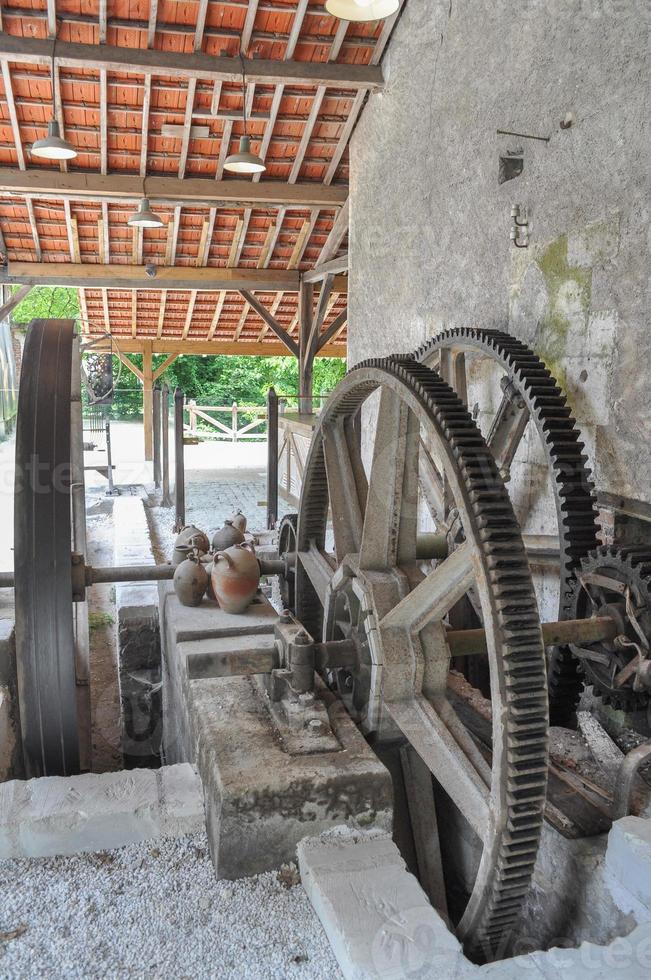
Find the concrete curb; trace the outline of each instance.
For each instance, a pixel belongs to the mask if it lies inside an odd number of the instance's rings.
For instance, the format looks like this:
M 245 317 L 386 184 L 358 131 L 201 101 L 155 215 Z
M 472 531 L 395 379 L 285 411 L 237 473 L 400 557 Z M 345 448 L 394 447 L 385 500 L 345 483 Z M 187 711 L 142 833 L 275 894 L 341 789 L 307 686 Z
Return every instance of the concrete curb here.
M 155 770 L 135 770 L 67 777 L 44 777 L 26 781 L 13 780 L 0 785 L 0 859 L 50 856 L 108 849 L 156 837 L 176 837 L 205 830 L 202 786 L 197 771 L 189 764 L 180 764 Z

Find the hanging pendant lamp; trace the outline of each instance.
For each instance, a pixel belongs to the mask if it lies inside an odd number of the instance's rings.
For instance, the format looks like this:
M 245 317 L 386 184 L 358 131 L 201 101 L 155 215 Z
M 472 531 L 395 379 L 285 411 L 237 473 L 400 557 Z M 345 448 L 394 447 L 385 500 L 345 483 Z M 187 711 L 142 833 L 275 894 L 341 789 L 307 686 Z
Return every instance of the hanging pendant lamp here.
M 247 135 L 246 102 L 246 84 L 244 60 L 241 54 L 240 56 L 242 71 L 243 106 L 243 117 L 244 133 L 239 142 L 239 149 L 237 153 L 229 155 L 224 163 L 224 169 L 230 172 L 246 175 L 251 175 L 264 172 L 266 167 L 262 159 L 251 151 L 251 138 Z
M 325 7 L 326 11 L 339 19 L 351 21 L 364 22 L 384 19 L 394 14 L 399 10 L 400 0 L 326 0 Z
M 51 74 L 52 104 L 52 117 L 48 124 L 48 132 L 47 136 L 34 142 L 31 149 L 32 156 L 50 160 L 68 160 L 76 158 L 78 153 L 75 147 L 68 141 L 62 138 L 59 124 L 56 118 L 56 105 L 55 66 L 56 36 L 53 43 Z
M 149 199 L 142 197 L 138 210 L 128 218 L 127 223 L 130 227 L 155 228 L 163 227 L 164 223 L 160 216 L 155 213 L 151 210 Z

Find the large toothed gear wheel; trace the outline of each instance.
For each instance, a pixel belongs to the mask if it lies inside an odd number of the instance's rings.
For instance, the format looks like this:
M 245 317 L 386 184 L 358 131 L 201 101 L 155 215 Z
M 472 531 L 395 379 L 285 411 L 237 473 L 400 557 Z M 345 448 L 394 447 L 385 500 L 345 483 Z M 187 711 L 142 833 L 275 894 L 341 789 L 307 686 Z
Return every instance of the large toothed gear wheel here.
M 454 914 L 457 932 L 471 956 L 489 959 L 504 953 L 530 884 L 542 826 L 547 774 L 548 704 L 543 640 L 529 565 L 511 503 L 489 449 L 462 402 L 438 374 L 407 357 L 367 361 L 352 370 L 338 385 L 319 418 L 304 471 L 297 532 L 296 615 L 316 638 L 353 640 L 359 651 L 359 663 L 343 672 L 343 699 L 361 728 L 378 739 L 404 737 L 430 770 L 438 787 L 465 826 L 464 841 L 475 835 L 477 859 L 462 903 Z M 492 758 L 487 761 L 446 696 L 451 653 L 446 639 L 448 613 L 470 590 L 480 606 L 487 639 L 492 697 Z M 457 515 L 457 531 L 451 552 L 426 574 L 417 558 L 418 473 L 421 432 L 444 475 Z M 363 464 L 358 420 L 368 398 L 378 393 L 376 426 L 369 470 Z M 332 518 L 334 553 L 327 550 L 328 513 Z M 373 429 L 365 418 L 365 436 Z M 455 832 L 446 826 L 447 839 Z
M 538 536 L 542 531 L 535 524 L 545 512 L 532 492 L 519 501 L 508 477 L 518 465 L 523 472 L 531 473 L 533 446 L 524 439 L 529 422 L 534 426 L 540 449 L 534 452 L 533 463 L 545 465 L 550 475 L 547 493 L 552 494 L 556 517 L 558 568 L 537 568 L 534 579 L 540 598 L 552 588 L 558 594 L 558 620 L 571 618 L 576 573 L 582 559 L 598 545 L 595 496 L 581 436 L 561 389 L 548 369 L 529 347 L 507 333 L 475 328 L 462 328 L 444 332 L 423 346 L 415 355 L 419 361 L 436 369 L 453 387 L 464 403 L 472 403 L 473 371 L 477 371 L 478 361 L 488 358 L 494 363 L 495 410 L 482 399 L 478 421 L 497 464 L 505 479 L 526 541 L 528 530 Z M 568 646 L 550 648 L 548 652 L 548 676 L 551 724 L 566 724 L 570 721 L 582 689 L 582 677 Z M 425 460 L 424 485 L 431 492 L 438 475 Z M 485 373 L 479 378 L 484 396 L 488 379 Z M 555 612 L 549 609 L 549 619 L 554 618 Z M 524 488 L 524 480 L 519 480 L 519 489 Z
M 284 516 L 280 521 L 278 535 L 278 552 L 280 557 L 286 560 L 285 574 L 279 576 L 280 599 L 284 609 L 293 611 L 295 606 L 295 567 L 294 562 L 291 558 L 296 552 L 296 536 L 298 520 L 298 515 L 293 512 Z
M 573 652 L 582 665 L 586 681 L 605 702 L 621 710 L 632 711 L 647 708 L 651 696 L 649 662 L 651 639 L 651 547 L 626 548 L 600 547 L 582 561 L 574 589 L 572 614 L 573 618 L 587 619 L 592 617 L 609 616 L 619 625 L 618 635 L 611 639 L 588 645 L 572 645 Z

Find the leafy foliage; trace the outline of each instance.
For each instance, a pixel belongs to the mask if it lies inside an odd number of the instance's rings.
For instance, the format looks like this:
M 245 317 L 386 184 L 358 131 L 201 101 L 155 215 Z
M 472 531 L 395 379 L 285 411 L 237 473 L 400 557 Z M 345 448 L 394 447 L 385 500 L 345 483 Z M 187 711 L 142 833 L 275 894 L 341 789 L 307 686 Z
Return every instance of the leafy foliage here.
M 13 312 L 11 321 L 15 324 L 27 323 L 36 318 L 79 318 L 79 304 L 77 290 L 68 287 L 48 286 L 35 286 L 18 305 Z M 13 292 L 17 291 L 20 287 L 15 287 Z
M 273 386 L 279 395 L 287 395 L 289 407 L 295 406 L 298 389 L 298 363 L 294 357 L 273 357 L 218 355 L 183 355 L 171 364 L 160 380 L 172 388 L 180 387 L 188 398 L 196 401 L 198 405 L 229 405 L 234 401 L 241 405 L 261 405 L 265 403 L 268 389 Z M 77 289 L 43 286 L 34 288 L 16 308 L 12 318 L 14 323 L 28 323 L 33 319 L 51 317 L 76 318 L 80 315 Z M 114 356 L 113 367 L 115 390 L 111 414 L 117 418 L 129 418 L 142 416 L 142 383 Z M 314 396 L 326 394 L 332 390 L 345 372 L 345 361 L 337 358 L 316 358 L 314 365 Z M 142 355 L 128 355 L 135 366 L 142 369 Z M 155 370 L 164 360 L 165 355 L 156 355 L 153 360 Z

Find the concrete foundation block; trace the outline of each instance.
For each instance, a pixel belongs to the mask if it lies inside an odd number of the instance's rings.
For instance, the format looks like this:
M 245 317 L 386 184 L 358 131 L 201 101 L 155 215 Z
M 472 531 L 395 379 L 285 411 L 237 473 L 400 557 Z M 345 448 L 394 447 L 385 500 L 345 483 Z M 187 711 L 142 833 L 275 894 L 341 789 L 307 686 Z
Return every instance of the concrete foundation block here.
M 629 816 L 614 822 L 610 831 L 605 859 L 605 873 L 611 885 L 611 891 L 620 894 L 617 884 L 627 891 L 651 915 L 651 820 Z
M 333 710 L 329 718 L 342 749 L 298 755 L 287 752 L 272 723 L 266 694 L 253 677 L 188 679 L 188 661 L 211 652 L 233 652 L 255 645 L 272 645 L 277 614 L 263 598 L 242 616 L 233 616 L 208 603 L 192 610 L 179 605 L 174 595 L 161 583 L 161 617 L 163 624 L 163 747 L 166 762 L 191 762 L 197 765 L 203 783 L 208 837 L 217 877 L 234 879 L 270 870 L 294 859 L 297 843 L 308 833 L 317 834 L 340 823 L 390 829 L 392 818 L 392 788 L 389 774 L 373 753 L 346 713 Z
M 161 655 L 157 589 L 155 583 L 122 583 L 116 585 L 116 600 L 119 674 L 122 726 L 122 748 L 125 765 L 132 767 L 157 765 L 159 759 L 162 727 L 160 722 L 161 710 Z M 154 564 L 148 525 L 143 500 L 138 497 L 125 497 L 114 500 L 114 559 L 116 565 L 135 564 Z
M 150 770 L 136 770 L 68 777 L 45 777 L 23 782 L 15 780 L 0 785 L 0 858 L 37 857 L 108 849 L 151 838 L 194 833 L 203 828 L 203 806 L 200 780 L 191 766 L 178 766 L 173 773 Z
M 415 877 L 408 872 L 398 849 L 388 835 L 358 836 L 343 828 L 336 834 L 302 840 L 298 846 L 298 858 L 302 883 L 323 926 L 346 980 L 402 980 L 407 977 L 457 978 L 477 970 L 465 959 L 459 942 L 432 907 Z
M 8 687 L 0 687 L 0 783 L 12 778 L 14 770 L 15 757 L 17 752 L 17 734 L 15 728 L 13 706 L 10 693 Z

